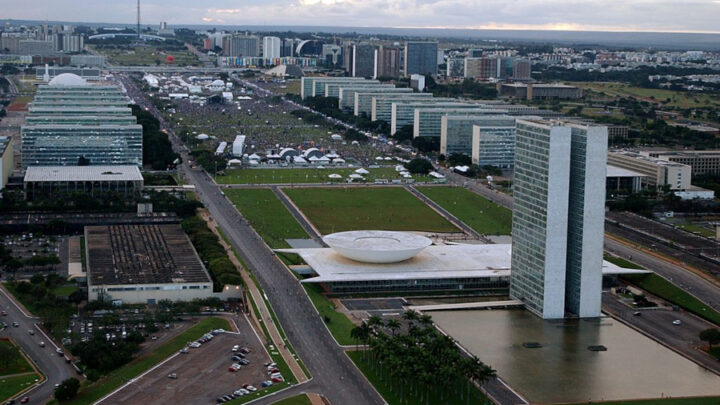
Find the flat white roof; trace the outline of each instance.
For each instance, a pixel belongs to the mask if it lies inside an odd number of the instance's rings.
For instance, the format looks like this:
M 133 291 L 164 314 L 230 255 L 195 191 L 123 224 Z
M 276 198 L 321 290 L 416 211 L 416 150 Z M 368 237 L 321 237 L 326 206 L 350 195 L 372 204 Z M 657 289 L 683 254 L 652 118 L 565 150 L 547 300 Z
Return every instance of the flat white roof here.
M 52 182 L 75 181 L 142 181 L 143 178 L 138 167 L 131 165 L 98 165 L 96 166 L 32 166 L 28 167 L 24 178 L 24 182 Z
M 304 280 L 304 283 L 346 282 L 361 281 L 433 279 L 510 277 L 511 244 L 458 244 L 429 246 L 412 258 L 398 263 L 365 263 L 347 259 L 330 248 L 284 249 L 280 249 L 276 251 L 299 254 L 318 276 Z M 604 260 L 602 270 L 604 275 L 619 274 L 649 273 L 648 271 L 623 268 Z
M 607 173 L 606 177 L 646 177 L 646 175 L 630 170 L 622 168 L 608 164 L 607 167 Z

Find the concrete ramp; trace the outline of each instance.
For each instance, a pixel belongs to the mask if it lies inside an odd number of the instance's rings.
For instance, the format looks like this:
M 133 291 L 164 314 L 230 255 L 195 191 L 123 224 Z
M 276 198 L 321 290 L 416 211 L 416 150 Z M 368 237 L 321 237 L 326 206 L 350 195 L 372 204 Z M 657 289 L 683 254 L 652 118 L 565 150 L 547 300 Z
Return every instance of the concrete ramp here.
M 428 311 L 451 310 L 481 309 L 490 308 L 501 308 L 524 307 L 524 302 L 517 300 L 507 300 L 505 301 L 497 301 L 475 302 L 465 303 L 443 304 L 412 306 L 408 307 L 408 309 L 424 312 Z

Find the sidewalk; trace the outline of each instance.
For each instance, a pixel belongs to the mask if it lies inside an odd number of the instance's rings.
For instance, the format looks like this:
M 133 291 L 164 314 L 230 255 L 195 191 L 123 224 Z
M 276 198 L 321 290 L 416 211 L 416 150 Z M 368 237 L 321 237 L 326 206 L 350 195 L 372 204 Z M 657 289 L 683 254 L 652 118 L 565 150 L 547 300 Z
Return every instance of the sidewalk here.
M 295 377 L 299 384 L 308 381 L 308 378 L 300 367 L 292 353 L 288 350 L 280 333 L 272 318 L 260 291 L 250 276 L 245 268 L 235 255 L 232 247 L 227 244 L 217 229 L 218 225 L 214 220 L 210 220 L 209 214 L 204 210 L 200 210 L 200 215 L 206 222 L 210 230 L 218 236 L 220 243 L 226 251 L 231 262 L 235 265 L 242 277 L 247 289 L 260 313 L 276 350 L 280 353 Z M 262 332 L 260 321 L 257 318 L 253 310 L 249 311 L 251 320 L 257 331 Z

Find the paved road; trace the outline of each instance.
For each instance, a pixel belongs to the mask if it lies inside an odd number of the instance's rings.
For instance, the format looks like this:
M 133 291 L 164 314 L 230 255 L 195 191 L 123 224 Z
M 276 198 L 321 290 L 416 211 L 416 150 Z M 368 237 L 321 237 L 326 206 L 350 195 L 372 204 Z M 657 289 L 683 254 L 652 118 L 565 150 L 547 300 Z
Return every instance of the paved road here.
M 24 395 L 30 396 L 30 404 L 43 404 L 52 398 L 55 384 L 59 384 L 64 380 L 73 376 L 77 377 L 75 370 L 71 365 L 66 363 L 64 358 L 57 355 L 55 351 L 57 347 L 35 324 L 38 320 L 34 317 L 26 316 L 15 304 L 10 294 L 6 292 L 4 288 L 0 286 L 0 308 L 8 312 L 8 316 L 3 316 L 2 320 L 11 325 L 6 329 L 0 332 L 0 336 L 13 338 L 18 345 L 22 348 L 48 378 L 44 383 Z M 39 346 L 39 341 L 43 341 L 47 344 L 44 348 Z M 11 322 L 18 322 L 20 327 L 13 327 Z M 32 330 L 36 333 L 31 336 L 28 330 Z
M 276 196 L 300 225 L 310 237 L 321 246 L 328 247 L 323 240 L 321 235 L 298 209 L 285 193 L 277 186 L 270 187 Z
M 705 345 L 697 338 L 701 331 L 712 327 L 713 325 L 685 311 L 673 311 L 669 309 L 657 309 L 637 310 L 622 303 L 614 296 L 608 293 L 603 293 L 603 306 L 604 310 L 623 322 L 632 326 L 654 339 L 678 352 L 707 369 L 720 375 L 720 362 L 709 355 L 697 349 L 698 346 Z M 673 325 L 674 320 L 681 320 L 681 325 Z M 641 316 L 634 316 L 634 312 L 640 312 Z
M 260 283 L 268 298 L 289 340 L 313 377 L 312 381 L 278 395 L 256 402 L 260 404 L 269 404 L 287 395 L 303 390 L 307 391 L 316 390 L 324 394 L 332 404 L 357 404 L 378 405 L 386 403 L 363 375 L 346 356 L 340 346 L 335 342 L 298 281 L 255 232 L 230 201 L 224 197 L 219 188 L 205 171 L 190 169 L 186 163 L 189 159 L 186 148 L 154 107 L 147 102 L 143 95 L 138 94 L 134 99 L 157 117 L 168 132 L 174 149 L 182 155 L 183 163 L 178 171 L 194 186 L 201 200 Z M 130 80 L 123 80 L 127 88 L 136 90 Z
M 639 265 L 653 271 L 666 278 L 685 290 L 716 310 L 720 311 L 720 294 L 717 287 L 704 278 L 697 275 L 696 274 L 669 262 L 657 258 L 648 253 L 635 249 L 613 239 L 605 238 L 605 250 L 626 259 L 630 260 Z

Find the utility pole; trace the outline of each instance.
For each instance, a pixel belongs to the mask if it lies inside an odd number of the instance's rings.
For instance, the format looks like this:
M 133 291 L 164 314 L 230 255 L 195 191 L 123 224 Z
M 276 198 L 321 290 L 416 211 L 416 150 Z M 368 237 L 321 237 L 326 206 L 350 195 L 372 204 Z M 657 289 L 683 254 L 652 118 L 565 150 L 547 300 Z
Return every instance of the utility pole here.
M 140 26 L 140 0 L 137 0 L 137 32 L 138 40 L 139 40 L 141 35 Z

